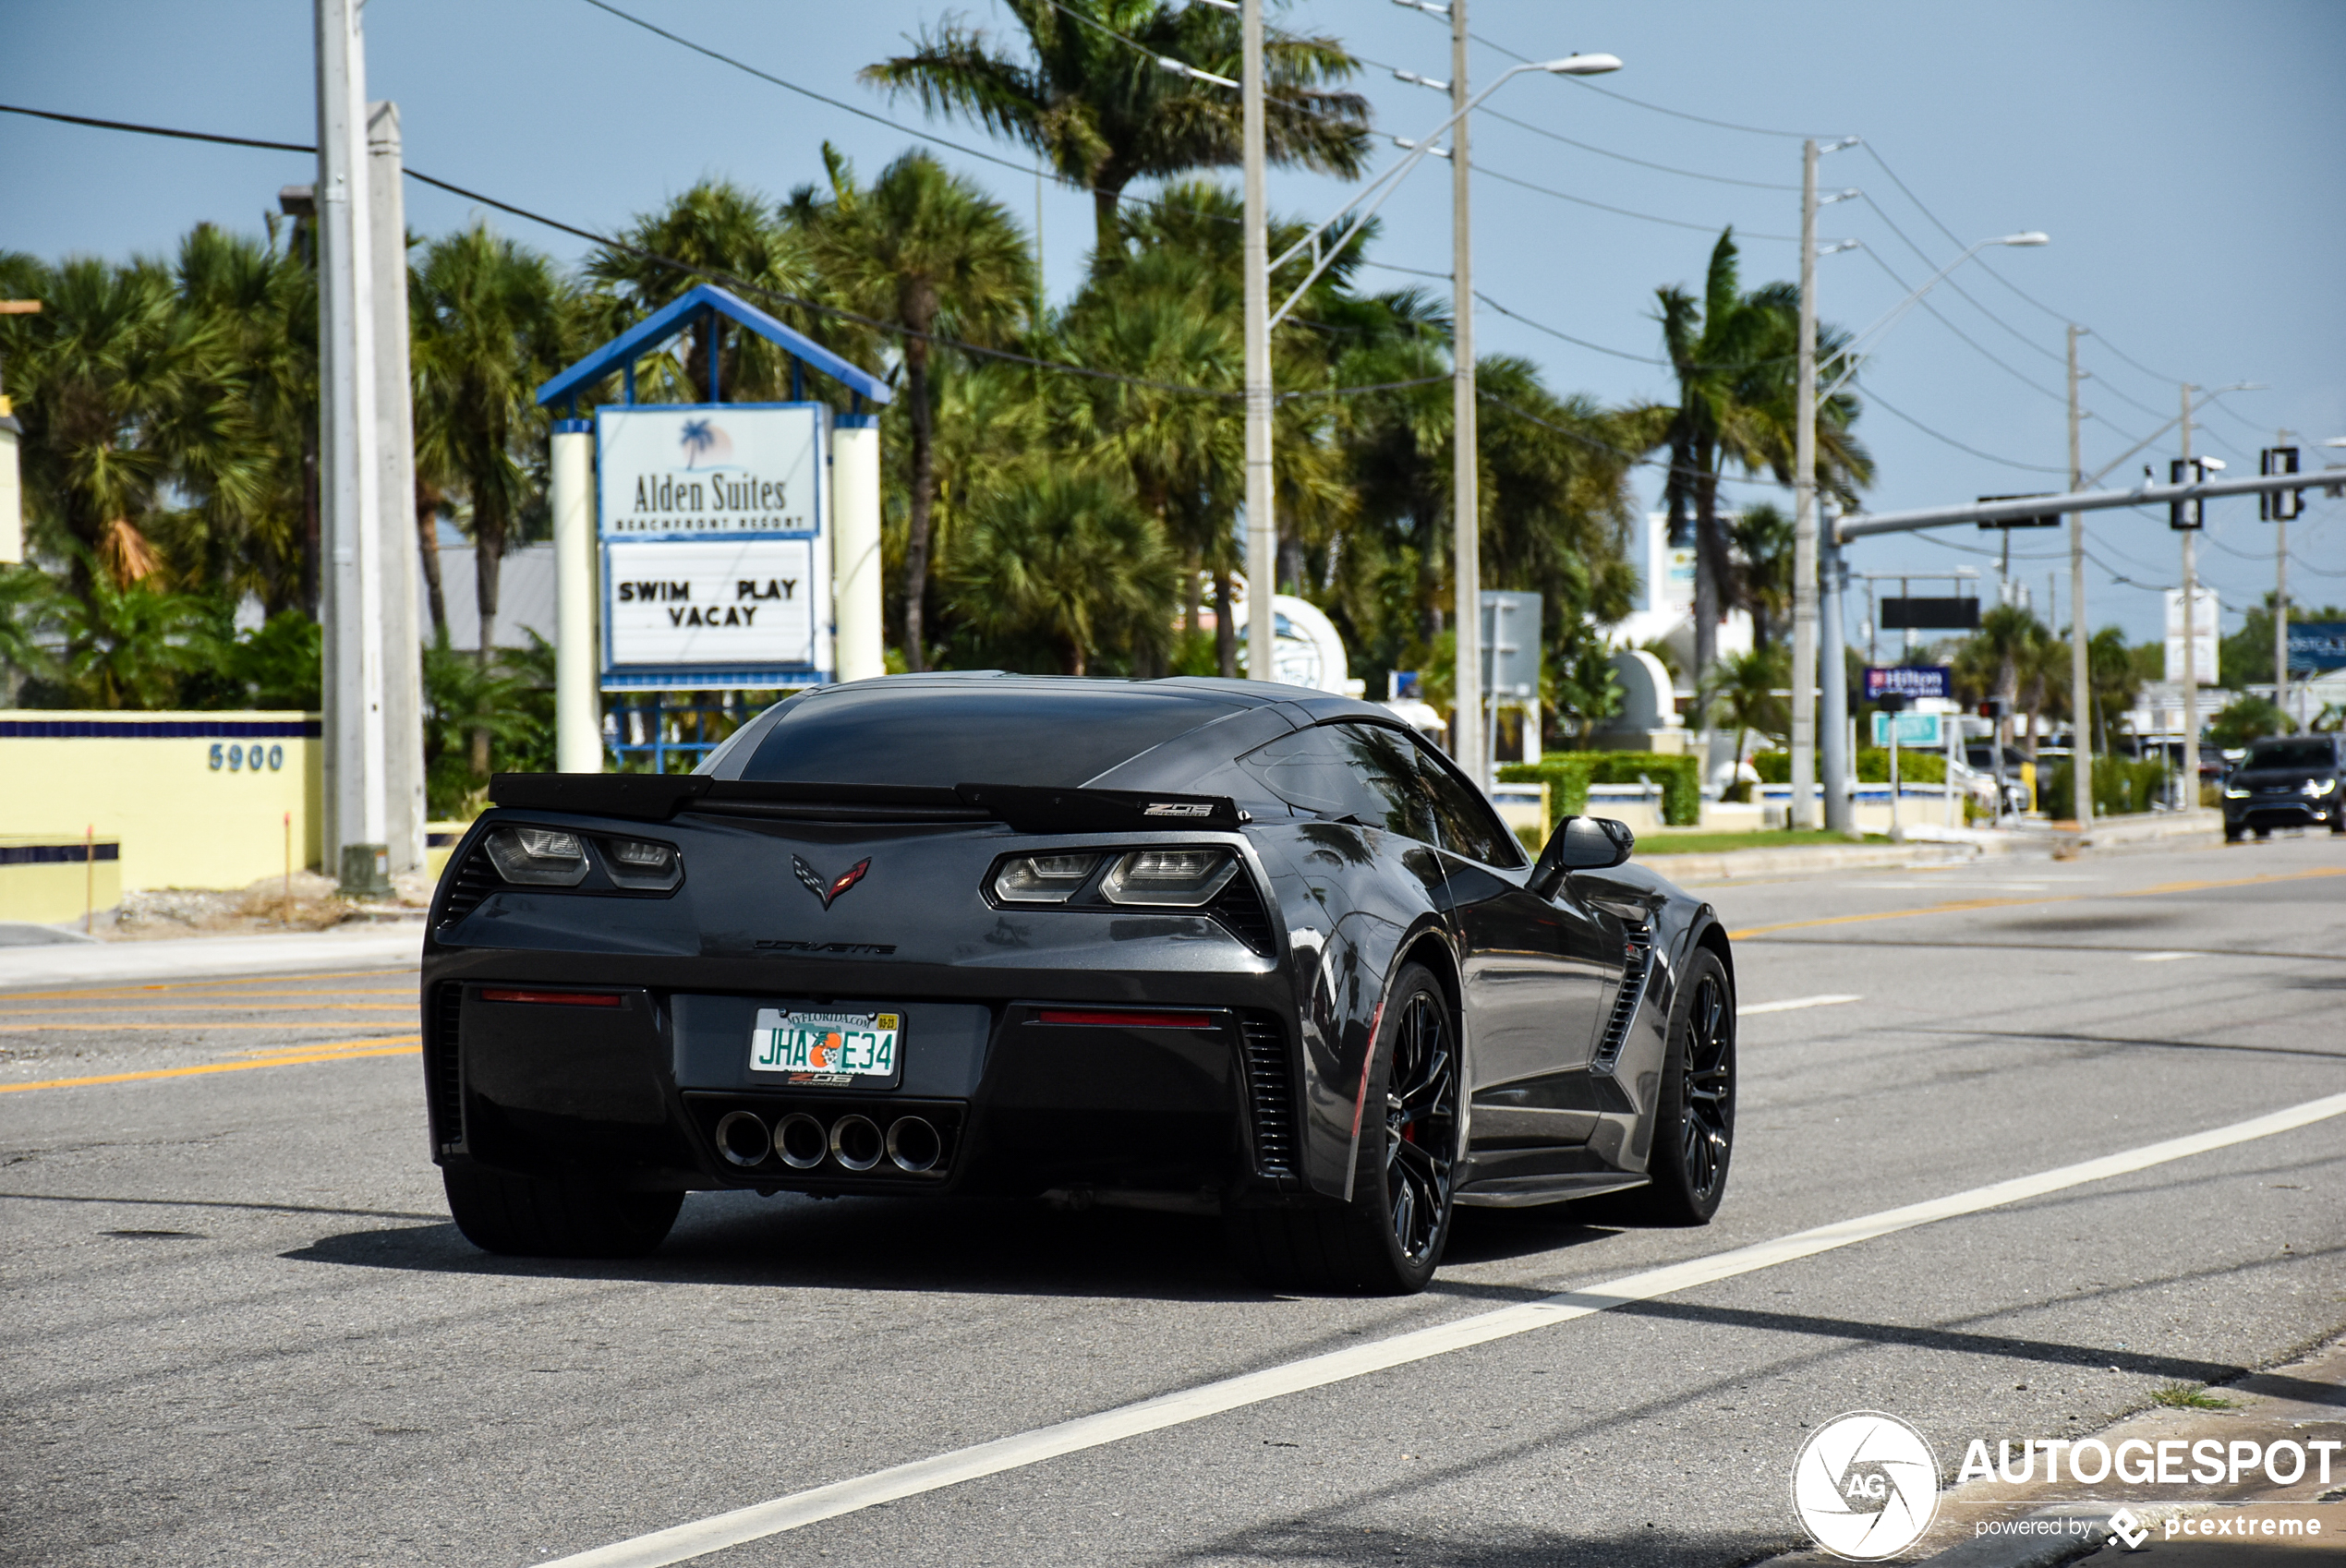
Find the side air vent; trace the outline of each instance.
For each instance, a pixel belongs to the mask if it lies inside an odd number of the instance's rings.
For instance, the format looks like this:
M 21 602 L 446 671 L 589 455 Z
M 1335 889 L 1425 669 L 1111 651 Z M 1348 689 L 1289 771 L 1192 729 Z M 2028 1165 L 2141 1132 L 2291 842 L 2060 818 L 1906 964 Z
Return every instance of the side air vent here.
M 430 1119 L 436 1144 L 445 1147 L 463 1141 L 461 1061 L 459 1041 L 463 992 L 461 983 L 441 982 L 434 992 L 430 1031 L 428 1044 L 427 1068 Z
M 1292 1078 L 1284 1028 L 1273 1015 L 1250 1011 L 1241 1016 L 1242 1052 L 1258 1168 L 1263 1175 L 1288 1176 L 1297 1170 L 1298 1135 Z
M 1600 1071 L 1610 1071 L 1619 1057 L 1644 995 L 1651 968 L 1652 942 L 1649 926 L 1629 926 L 1625 935 L 1625 960 L 1614 1004 L 1591 1067 Z
M 453 924 L 472 912 L 487 897 L 504 885 L 482 851 L 476 846 L 461 863 L 450 884 L 439 922 L 442 925 Z
M 1277 944 L 1273 925 L 1251 880 L 1242 869 L 1205 908 L 1205 911 L 1258 955 L 1268 957 L 1276 952 Z

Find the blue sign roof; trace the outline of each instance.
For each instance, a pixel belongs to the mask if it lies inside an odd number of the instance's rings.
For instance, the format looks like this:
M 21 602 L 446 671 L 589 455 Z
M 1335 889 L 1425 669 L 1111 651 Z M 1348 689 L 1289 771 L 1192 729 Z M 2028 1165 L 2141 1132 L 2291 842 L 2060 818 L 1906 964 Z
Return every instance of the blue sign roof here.
M 882 405 L 893 400 L 888 383 L 718 285 L 703 283 L 689 291 L 566 368 L 538 390 L 537 402 L 542 406 L 573 398 L 669 340 L 704 313 L 718 312 L 773 343 L 811 368 L 840 382 L 858 397 Z

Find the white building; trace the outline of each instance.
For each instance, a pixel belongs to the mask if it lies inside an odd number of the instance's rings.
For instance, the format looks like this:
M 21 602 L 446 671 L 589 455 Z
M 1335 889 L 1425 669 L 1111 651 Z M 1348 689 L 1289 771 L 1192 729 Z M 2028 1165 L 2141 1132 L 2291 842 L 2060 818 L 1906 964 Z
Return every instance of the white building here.
M 1651 512 L 1646 515 L 1640 557 L 1645 590 L 1639 608 L 1604 632 L 1608 646 L 1636 649 L 1657 640 L 1670 645 L 1677 671 L 1675 693 L 1680 699 L 1691 698 L 1694 643 L 1695 549 L 1671 545 L 1668 516 Z M 1749 653 L 1753 645 L 1753 629 L 1748 613 L 1735 609 L 1723 617 L 1717 630 L 1716 649 L 1722 658 Z M 1722 522 L 1732 521 L 1733 514 L 1722 514 Z

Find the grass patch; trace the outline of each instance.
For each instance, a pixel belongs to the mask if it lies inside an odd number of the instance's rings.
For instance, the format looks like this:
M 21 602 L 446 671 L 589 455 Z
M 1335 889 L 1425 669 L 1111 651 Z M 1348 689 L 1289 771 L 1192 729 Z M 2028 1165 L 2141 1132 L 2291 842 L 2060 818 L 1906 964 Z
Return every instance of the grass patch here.
M 1820 830 L 1759 830 L 1737 832 L 1667 831 L 1639 836 L 1636 851 L 1640 858 L 1684 853 L 1716 853 L 1750 849 L 1772 849 L 1824 845 L 1845 846 L 1853 841 L 1838 832 Z M 1868 835 L 1868 843 L 1888 842 L 1881 835 Z
M 2151 1393 L 2152 1402 L 2159 1405 L 2174 1408 L 2225 1410 L 2236 1408 L 2236 1402 L 2212 1393 L 2204 1388 L 2183 1383 L 2174 1383 L 2163 1387 Z

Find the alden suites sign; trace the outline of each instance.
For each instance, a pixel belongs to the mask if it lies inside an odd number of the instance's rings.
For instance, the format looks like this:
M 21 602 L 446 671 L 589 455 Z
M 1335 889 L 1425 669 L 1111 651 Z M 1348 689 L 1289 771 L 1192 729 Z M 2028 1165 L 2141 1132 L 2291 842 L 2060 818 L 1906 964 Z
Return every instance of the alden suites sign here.
M 673 685 L 693 678 L 713 684 L 784 683 L 784 678 L 817 676 L 829 669 L 828 551 L 823 468 L 825 411 L 820 404 L 605 405 L 597 410 L 606 686 Z

